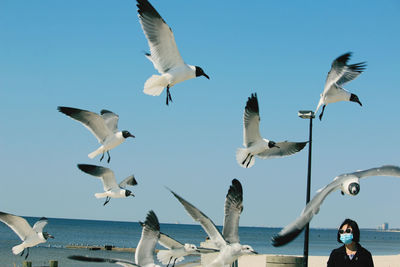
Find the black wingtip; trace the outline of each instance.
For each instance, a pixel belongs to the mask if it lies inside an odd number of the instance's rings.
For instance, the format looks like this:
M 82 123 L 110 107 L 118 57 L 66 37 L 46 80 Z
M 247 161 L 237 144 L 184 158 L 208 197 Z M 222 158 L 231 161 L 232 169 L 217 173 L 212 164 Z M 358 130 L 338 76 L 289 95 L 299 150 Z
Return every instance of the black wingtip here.
M 160 227 L 158 219 L 156 215 L 153 210 L 150 210 L 147 215 L 144 224 L 146 226 L 153 230 L 158 231 L 160 231 Z
M 94 165 L 86 164 L 77 164 L 77 167 L 82 171 L 89 174 L 92 174 L 93 172 L 98 166 Z
M 145 14 L 149 15 L 154 17 L 161 18 L 160 14 L 156 11 L 156 9 L 152 6 L 150 2 L 146 0 L 137 0 L 137 5 L 139 15 L 142 16 Z
M 114 112 L 104 109 L 103 108 L 100 112 L 101 116 L 102 115 L 106 113 L 112 113 Z
M 101 258 L 90 257 L 77 255 L 70 255 L 72 256 L 68 256 L 67 258 L 73 260 L 89 262 L 108 262 L 105 259 Z
M 301 233 L 303 229 L 299 229 L 301 230 L 298 230 L 291 232 L 288 234 L 281 236 L 282 235 L 277 235 L 273 237 L 272 236 L 271 242 L 274 247 L 279 247 L 285 245 L 293 240 Z
M 227 196 L 232 196 L 236 201 L 241 202 L 243 201 L 243 189 L 241 184 L 239 180 L 235 179 L 233 179 L 232 182 L 232 184 L 229 189 Z
M 348 52 L 338 57 L 333 61 L 335 62 L 339 62 L 345 64 L 347 63 L 350 58 L 352 54 L 352 52 Z
M 298 150 L 299 151 L 300 151 L 307 145 L 308 141 L 304 142 L 298 142 L 296 146 L 296 147 Z
M 259 113 L 259 107 L 258 103 L 257 94 L 252 92 L 251 97 L 249 97 L 245 108 L 250 111 L 252 112 Z
M 72 114 L 79 112 L 80 110 L 75 108 L 62 106 L 58 106 L 57 109 L 60 112 L 66 115 L 70 116 Z

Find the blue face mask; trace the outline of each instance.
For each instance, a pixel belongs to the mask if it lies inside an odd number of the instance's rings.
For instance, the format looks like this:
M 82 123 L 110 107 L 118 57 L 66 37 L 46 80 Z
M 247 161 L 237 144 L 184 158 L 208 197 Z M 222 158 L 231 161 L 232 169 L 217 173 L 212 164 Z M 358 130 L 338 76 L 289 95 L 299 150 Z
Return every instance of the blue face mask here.
M 353 234 L 351 233 L 343 233 L 345 234 L 340 234 L 340 239 L 342 243 L 346 244 L 350 244 L 352 242 L 353 238 Z

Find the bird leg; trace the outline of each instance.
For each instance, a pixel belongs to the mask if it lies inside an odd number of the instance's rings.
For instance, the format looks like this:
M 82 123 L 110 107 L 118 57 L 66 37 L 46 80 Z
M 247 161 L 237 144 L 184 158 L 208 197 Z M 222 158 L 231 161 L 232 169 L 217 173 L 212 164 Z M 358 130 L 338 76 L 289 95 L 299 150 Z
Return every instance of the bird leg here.
M 176 263 L 177 258 L 175 258 L 172 266 L 173 267 L 175 266 L 175 261 Z
M 111 158 L 110 155 L 109 151 L 107 151 L 108 158 L 107 163 L 109 163 Z M 103 155 L 104 155 L 104 154 L 103 153 Z
M 25 248 L 20 255 L 22 257 L 24 255 L 25 251 Z
M 320 122 L 322 119 L 322 118 L 326 105 L 323 105 L 321 113 L 319 116 Z
M 247 169 L 253 157 L 253 155 L 251 155 L 246 166 Z
M 27 249 L 27 253 L 25 257 L 25 259 L 27 259 L 29 255 L 29 246 Z
M 100 159 L 100 163 L 104 157 L 104 151 L 101 158 Z
M 171 256 L 166 267 L 168 267 L 173 257 Z
M 170 100 L 171 103 L 172 101 L 172 99 L 169 88 L 169 84 L 167 87 L 166 95 L 167 93 L 166 100 L 166 105 L 168 105 Z
M 249 152 L 247 156 L 242 162 L 242 165 L 244 165 L 246 161 L 251 154 Z
M 102 205 L 105 206 L 111 199 L 111 197 L 108 197 L 107 195 L 105 203 Z

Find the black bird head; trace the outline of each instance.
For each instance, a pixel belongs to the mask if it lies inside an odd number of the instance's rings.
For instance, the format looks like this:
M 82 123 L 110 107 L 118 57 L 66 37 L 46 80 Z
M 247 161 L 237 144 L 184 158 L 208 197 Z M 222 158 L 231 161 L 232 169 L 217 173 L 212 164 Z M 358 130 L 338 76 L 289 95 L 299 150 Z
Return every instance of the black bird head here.
M 125 139 L 129 137 L 135 138 L 134 134 L 133 136 L 129 131 L 124 130 L 123 132 L 122 130 L 122 134 Z
M 126 197 L 133 196 L 134 198 L 134 194 L 129 190 L 125 190 L 125 195 Z
M 210 79 L 209 76 L 205 73 L 201 67 L 195 66 L 196 73 L 196 77 L 203 76 L 204 76 L 208 79 Z
M 361 107 L 362 105 L 362 104 L 359 99 L 357 95 L 353 94 L 351 94 L 350 100 L 351 102 L 355 102 L 359 104 Z
M 268 147 L 271 148 L 275 147 L 279 148 L 279 147 L 275 145 L 277 144 L 273 141 L 269 141 L 268 143 Z
M 55 237 L 46 232 L 43 232 L 43 236 L 45 239 L 46 240 L 49 238 L 55 239 L 53 238 Z

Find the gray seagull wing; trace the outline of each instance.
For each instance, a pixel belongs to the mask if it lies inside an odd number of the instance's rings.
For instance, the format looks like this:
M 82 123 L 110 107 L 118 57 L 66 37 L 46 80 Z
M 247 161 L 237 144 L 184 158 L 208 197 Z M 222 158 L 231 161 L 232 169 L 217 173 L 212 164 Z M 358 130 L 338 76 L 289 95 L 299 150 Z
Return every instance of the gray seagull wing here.
M 170 249 L 175 249 L 183 247 L 184 245 L 178 241 L 167 235 L 163 233 L 160 233 L 160 238 L 158 242 L 164 247 Z
M 232 184 L 229 189 L 225 202 L 225 212 L 223 230 L 223 236 L 228 243 L 239 243 L 239 237 L 238 232 L 240 215 L 243 210 L 243 190 L 240 182 L 236 179 L 232 180 Z
M 272 241 L 274 246 L 280 246 L 286 244 L 291 241 L 299 235 L 306 225 L 306 224 L 310 222 L 314 215 L 318 213 L 321 205 L 325 198 L 332 192 L 341 188 L 341 186 L 346 180 L 357 177 L 358 178 L 362 178 L 374 176 L 393 176 L 400 177 L 400 168 L 396 166 L 387 165 L 381 167 L 364 170 L 340 175 L 334 178 L 332 182 L 326 186 L 318 190 L 316 195 L 313 198 L 306 206 L 299 217 L 295 221 L 290 224 L 286 226 L 279 232 L 277 236 L 273 237 Z
M 0 221 L 1 221 L 11 228 L 19 237 L 23 242 L 29 235 L 35 234 L 35 232 L 25 219 L 21 217 L 14 215 L 2 212 L 0 212 Z
M 221 234 L 211 219 L 210 219 L 202 212 L 194 206 L 188 202 L 171 190 L 170 191 L 178 200 L 184 207 L 185 209 L 194 220 L 199 222 L 202 227 L 208 235 L 213 242 L 220 248 L 225 246 L 226 242 Z
M 39 233 L 43 232 L 43 228 L 47 225 L 48 221 L 48 219 L 44 217 L 41 218 L 41 219 L 36 222 L 33 226 L 33 230 L 38 233 Z
M 141 25 L 148 42 L 150 49 L 151 56 L 150 56 L 154 66 L 160 73 L 164 73 L 177 66 L 185 64 L 179 52 L 171 29 L 152 5 L 146 0 L 137 0 L 138 14 Z
M 82 171 L 86 173 L 99 178 L 102 180 L 104 191 L 107 191 L 114 188 L 118 188 L 118 184 L 116 182 L 115 176 L 113 171 L 110 169 L 105 167 L 87 164 L 77 164 L 78 168 Z
M 102 117 L 110 131 L 111 131 L 114 133 L 118 132 L 118 124 L 119 116 L 116 114 L 108 110 L 103 109 L 100 113 Z
M 135 175 L 131 175 L 129 176 L 119 183 L 119 187 L 124 188 L 128 186 L 129 184 L 129 186 L 133 186 L 137 185 L 137 182 L 134 176 Z
M 257 94 L 256 93 L 251 95 L 251 97 L 249 97 L 245 107 L 243 119 L 244 124 L 243 131 L 243 145 L 246 147 L 250 146 L 253 143 L 261 139 L 261 137 L 259 129 L 260 118 L 259 113 L 259 107 L 258 103 Z
M 154 256 L 155 247 L 159 239 L 160 235 L 160 227 L 158 219 L 154 212 L 151 210 L 148 214 L 144 223 L 141 223 L 143 228 L 142 229 L 142 233 L 141 238 L 136 249 L 135 256 L 135 261 L 137 265 L 144 266 L 147 264 L 154 264 L 154 259 L 153 254 Z
M 283 141 L 285 142 L 280 142 L 276 143 L 276 147 L 273 147 L 262 152 L 256 155 L 257 156 L 264 159 L 268 158 L 272 158 L 288 156 L 298 152 L 302 150 L 308 142 L 293 142 Z
M 79 109 L 75 108 L 59 106 L 58 109 L 60 112 L 83 124 L 97 139 L 102 144 L 108 136 L 114 133 L 109 129 L 104 120 L 102 116 L 93 112 Z

